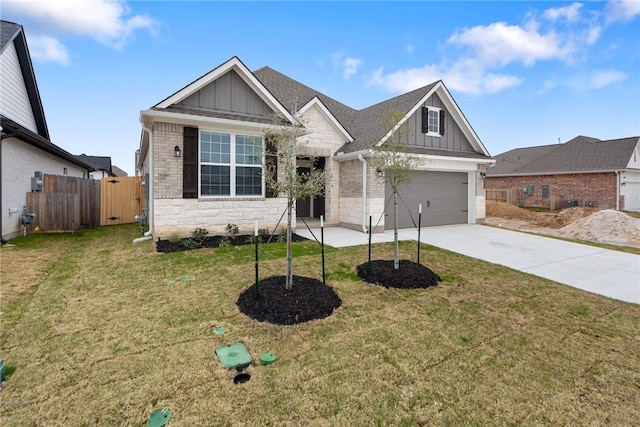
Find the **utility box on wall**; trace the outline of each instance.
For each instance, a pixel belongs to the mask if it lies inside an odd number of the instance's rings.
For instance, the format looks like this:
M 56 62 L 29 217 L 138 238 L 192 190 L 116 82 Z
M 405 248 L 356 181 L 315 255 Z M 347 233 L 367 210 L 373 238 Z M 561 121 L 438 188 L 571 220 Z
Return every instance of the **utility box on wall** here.
M 42 192 L 43 188 L 43 173 L 40 171 L 35 171 L 34 175 L 35 176 L 31 178 L 31 191 L 34 192 Z

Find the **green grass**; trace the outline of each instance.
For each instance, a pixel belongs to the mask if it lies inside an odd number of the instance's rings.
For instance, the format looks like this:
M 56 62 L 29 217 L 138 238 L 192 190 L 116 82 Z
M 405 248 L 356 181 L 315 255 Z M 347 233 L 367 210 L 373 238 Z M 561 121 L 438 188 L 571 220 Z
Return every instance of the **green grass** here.
M 15 240 L 17 247 L 1 251 L 0 357 L 14 370 L 1 389 L 0 425 L 141 426 L 155 409 L 170 408 L 173 414 L 169 426 L 222 425 L 347 425 L 351 426 L 392 425 L 640 425 L 640 307 L 598 296 L 519 272 L 425 245 L 421 246 L 421 261 L 445 280 L 437 287 L 425 289 L 387 289 L 360 282 L 354 268 L 367 260 L 367 246 L 326 250 L 327 279 L 344 303 L 330 318 L 289 327 L 258 323 L 241 314 L 234 302 L 254 280 L 253 246 L 204 249 L 172 254 L 155 253 L 152 242 L 130 243 L 139 235 L 138 226 L 110 226 L 74 234 L 33 235 Z M 214 354 L 215 347 L 242 341 L 256 360 L 260 353 L 273 350 L 279 358 L 272 366 L 249 366 L 250 382 L 233 385 L 234 371 L 223 369 Z M 314 242 L 295 243 L 294 273 L 322 279 L 320 247 Z M 284 273 L 284 244 L 261 246 L 260 277 Z M 374 245 L 373 259 L 391 259 L 394 250 L 391 244 Z M 401 242 L 401 258 L 415 259 L 415 242 Z M 211 333 L 217 325 L 226 328 L 223 336 Z

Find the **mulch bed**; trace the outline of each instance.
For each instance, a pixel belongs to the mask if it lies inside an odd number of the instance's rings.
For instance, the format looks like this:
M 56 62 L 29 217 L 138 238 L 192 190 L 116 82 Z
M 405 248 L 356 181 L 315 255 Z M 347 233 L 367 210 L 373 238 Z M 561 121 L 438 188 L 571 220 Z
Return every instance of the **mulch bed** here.
M 167 253 L 185 251 L 203 248 L 216 248 L 222 246 L 219 244 L 223 241 L 225 246 L 236 246 L 253 244 L 251 240 L 253 236 L 249 235 L 238 235 L 230 237 L 216 235 L 218 236 L 208 236 L 194 246 L 194 240 L 191 238 L 183 238 L 178 242 L 174 242 L 167 240 L 158 239 L 156 243 L 156 249 L 158 252 Z M 292 242 L 297 242 L 309 240 L 296 234 L 292 234 Z M 278 236 L 273 236 L 270 243 L 278 242 Z
M 237 304 L 241 312 L 253 319 L 258 321 L 282 325 L 290 325 L 328 317 L 343 303 L 332 288 L 313 278 L 293 275 L 293 288 L 289 290 L 285 289 L 286 276 L 275 276 L 264 279 L 258 282 L 258 291 L 255 283 L 240 294 Z
M 388 288 L 400 288 L 404 289 L 427 288 L 431 286 L 436 286 L 442 279 L 438 275 L 428 268 L 422 265 L 412 261 L 404 260 L 399 260 L 399 269 L 395 270 L 393 266 L 393 260 L 372 260 L 370 267 L 368 261 L 362 264 L 357 266 L 357 275 L 367 282 Z

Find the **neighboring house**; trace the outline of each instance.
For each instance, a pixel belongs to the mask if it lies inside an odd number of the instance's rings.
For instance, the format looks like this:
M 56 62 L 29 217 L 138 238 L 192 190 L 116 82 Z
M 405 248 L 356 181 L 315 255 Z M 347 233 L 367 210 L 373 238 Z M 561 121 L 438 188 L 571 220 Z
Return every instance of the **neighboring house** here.
M 112 172 L 114 176 L 119 177 L 127 177 L 128 175 L 129 174 L 125 171 L 114 165 L 112 165 Z
M 388 111 L 401 111 L 413 132 L 408 142 L 412 150 L 423 160 L 412 182 L 400 190 L 402 198 L 412 210 L 416 221 L 419 202 L 423 205 L 422 225 L 483 222 L 485 217 L 485 196 L 482 174 L 493 160 L 441 81 L 361 110 L 356 110 L 267 67 L 251 72 L 236 56 L 139 114 L 142 128 L 140 146 L 136 154 L 137 175 L 146 175 L 150 228 L 154 236 L 187 235 L 197 227 L 206 228 L 211 233 L 223 233 L 227 224 L 235 224 L 248 232 L 257 220 L 260 227 L 273 228 L 286 209 L 286 196 L 276 197 L 264 185 L 262 160 L 253 161 L 250 153 L 264 153 L 264 132 L 273 126 L 274 112 L 291 125 L 304 126 L 306 131 L 299 140 L 309 157 L 297 158 L 297 169 L 302 172 L 313 167 L 325 169 L 331 177 L 322 197 L 296 201 L 296 217 L 319 218 L 322 214 L 326 223 L 366 231 L 370 215 L 379 229 L 392 227 L 391 217 L 384 217 L 393 207 L 386 203 L 391 192 L 371 164 L 372 148 L 385 142 L 389 136 L 383 126 L 383 118 Z M 413 227 L 408 211 L 400 206 L 400 227 Z M 281 166 L 276 174 L 282 179 Z
M 0 124 L 1 128 L 0 159 L 1 170 L 0 197 L 1 202 L 0 209 L 1 226 L 3 239 L 12 237 L 20 233 L 20 217 L 26 202 L 26 193 L 33 190 L 39 191 L 37 178 L 32 189 L 32 178 L 38 176 L 41 183 L 43 174 L 62 175 L 81 177 L 88 177 L 92 167 L 51 142 L 39 93 L 22 25 L 0 20 Z
M 90 173 L 89 178 L 94 179 L 100 179 L 108 177 L 116 176 L 112 170 L 111 158 L 107 156 L 89 156 L 83 153 L 83 154 L 75 156 L 84 162 L 93 165 L 94 171 Z
M 621 210 L 640 211 L 640 136 L 602 141 L 595 138 L 578 136 L 567 142 L 560 144 L 515 149 L 496 156 L 496 166 L 488 170 L 485 182 L 486 188 L 504 190 L 514 188 L 518 195 L 518 200 L 528 206 L 549 208 L 552 197 L 561 197 L 562 207 L 582 206 Z

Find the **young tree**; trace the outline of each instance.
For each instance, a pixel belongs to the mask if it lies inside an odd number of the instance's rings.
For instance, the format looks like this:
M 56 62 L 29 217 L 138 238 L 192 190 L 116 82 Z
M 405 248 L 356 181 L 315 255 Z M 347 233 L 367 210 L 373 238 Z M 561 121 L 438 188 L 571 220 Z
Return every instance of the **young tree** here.
M 326 171 L 313 168 L 310 173 L 297 174 L 296 160 L 298 156 L 305 156 L 303 143 L 298 140 L 304 133 L 304 128 L 283 124 L 281 119 L 276 118 L 274 127 L 265 132 L 266 145 L 265 166 L 266 173 L 265 178 L 266 186 L 277 195 L 285 194 L 287 199 L 286 250 L 287 261 L 286 266 L 286 289 L 291 289 L 293 284 L 292 253 L 291 249 L 292 239 L 292 221 L 294 205 L 297 199 L 317 196 L 323 193 L 328 177 Z M 283 168 L 283 176 L 278 179 L 277 174 L 277 164 L 281 164 Z
M 392 111 L 383 116 L 383 122 L 386 130 L 392 132 L 388 139 L 381 145 L 374 148 L 374 155 L 371 163 L 378 170 L 382 170 L 385 182 L 389 184 L 392 190 L 393 196 L 394 245 L 394 269 L 399 269 L 398 227 L 397 204 L 398 190 L 400 185 L 410 182 L 414 171 L 421 163 L 419 158 L 409 152 L 409 148 L 408 141 L 411 134 L 411 130 L 406 122 L 398 125 L 404 114 L 396 111 Z

